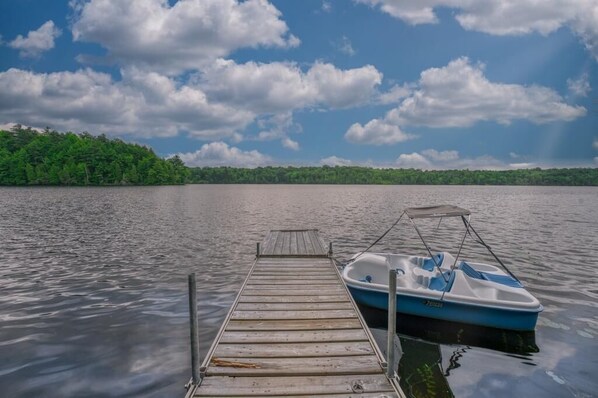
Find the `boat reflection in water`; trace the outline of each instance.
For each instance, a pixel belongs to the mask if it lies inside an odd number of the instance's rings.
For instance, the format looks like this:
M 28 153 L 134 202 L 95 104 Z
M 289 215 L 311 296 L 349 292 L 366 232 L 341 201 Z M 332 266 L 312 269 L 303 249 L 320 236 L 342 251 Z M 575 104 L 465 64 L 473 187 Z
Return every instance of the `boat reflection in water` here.
M 402 353 L 397 366 L 402 389 L 411 397 L 454 397 L 447 379 L 451 371 L 460 367 L 459 361 L 471 347 L 481 347 L 515 355 L 527 356 L 540 351 L 536 344 L 534 331 L 512 331 L 437 320 L 397 313 L 397 329 Z M 357 305 L 370 328 L 376 330 L 373 334 L 381 348 L 386 346 L 385 331 L 387 324 L 387 312 L 362 305 Z

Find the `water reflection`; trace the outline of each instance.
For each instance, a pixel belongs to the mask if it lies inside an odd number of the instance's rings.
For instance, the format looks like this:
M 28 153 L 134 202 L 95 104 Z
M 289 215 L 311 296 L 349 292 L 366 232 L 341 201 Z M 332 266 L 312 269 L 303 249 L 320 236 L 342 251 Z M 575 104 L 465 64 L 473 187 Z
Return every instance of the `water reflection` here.
M 486 348 L 507 353 L 524 355 L 532 353 L 537 353 L 541 350 L 536 344 L 535 331 L 513 331 L 439 320 L 397 313 L 397 333 L 417 338 L 424 339 L 429 342 L 440 344 L 458 344 Z M 370 327 L 377 328 L 387 327 L 387 312 L 358 304 L 364 318 Z
M 445 398 L 454 397 L 448 379 L 452 372 L 461 366 L 460 361 L 472 347 L 480 347 L 505 353 L 535 366 L 530 355 L 540 351 L 536 344 L 535 331 L 519 332 L 458 323 L 402 314 L 397 314 L 397 331 L 400 341 L 401 353 L 396 372 L 401 376 L 400 385 L 410 397 L 432 397 Z M 369 327 L 377 331 L 374 336 L 381 347 L 385 345 L 387 318 L 387 312 L 362 305 L 358 305 L 363 316 Z

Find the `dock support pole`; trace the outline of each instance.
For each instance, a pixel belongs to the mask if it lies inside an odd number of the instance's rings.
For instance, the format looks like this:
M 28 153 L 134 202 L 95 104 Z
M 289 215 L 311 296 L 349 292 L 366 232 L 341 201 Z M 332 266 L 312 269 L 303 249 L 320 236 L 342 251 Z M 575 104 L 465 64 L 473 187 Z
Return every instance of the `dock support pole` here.
M 189 302 L 190 326 L 191 354 L 192 376 L 192 381 L 194 385 L 198 385 L 200 381 L 200 364 L 199 345 L 198 328 L 197 305 L 196 280 L 195 273 L 188 274 Z
M 257 242 L 256 247 L 256 257 L 259 257 L 260 255 L 260 242 Z
M 396 291 L 397 271 L 394 269 L 390 269 L 389 272 L 388 309 L 388 323 L 387 327 L 388 331 L 387 340 L 387 378 L 393 378 L 395 374 L 395 360 L 394 341 L 396 333 Z
M 333 246 L 332 242 L 329 242 L 329 251 L 328 253 L 329 257 L 332 257 L 333 253 Z

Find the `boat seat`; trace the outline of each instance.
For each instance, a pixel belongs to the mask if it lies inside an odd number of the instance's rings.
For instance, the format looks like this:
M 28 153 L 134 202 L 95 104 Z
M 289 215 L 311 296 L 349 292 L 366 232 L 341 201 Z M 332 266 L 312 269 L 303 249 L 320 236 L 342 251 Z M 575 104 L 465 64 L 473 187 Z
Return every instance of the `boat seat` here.
M 436 262 L 440 267 L 442 263 L 444 258 L 444 252 L 440 252 L 436 254 L 431 258 L 425 258 L 422 264 L 422 269 L 426 270 L 427 271 L 433 271 L 436 267 L 434 259 Z
M 519 288 L 523 287 L 519 281 L 508 275 L 498 275 L 490 273 L 475 270 L 473 267 L 464 261 L 461 261 L 459 268 L 461 270 L 468 276 L 475 279 L 485 280 L 501 284 L 506 286 Z
M 442 291 L 450 291 L 455 279 L 455 273 L 451 271 L 442 273 L 444 275 L 439 275 L 431 278 L 428 288 L 433 290 Z
M 411 277 L 415 284 L 421 286 L 427 289 L 434 274 L 431 272 L 416 268 L 414 268 L 411 273 Z

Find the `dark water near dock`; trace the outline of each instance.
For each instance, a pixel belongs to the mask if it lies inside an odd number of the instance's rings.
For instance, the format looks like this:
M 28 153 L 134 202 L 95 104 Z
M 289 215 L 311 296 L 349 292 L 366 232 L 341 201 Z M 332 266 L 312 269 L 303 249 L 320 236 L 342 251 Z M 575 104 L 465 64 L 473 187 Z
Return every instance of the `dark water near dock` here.
M 188 321 L 186 274 L 195 271 L 198 276 L 201 352 L 206 353 L 253 260 L 256 242 L 261 241 L 269 229 L 317 227 L 325 239 L 334 241 L 335 255 L 343 260 L 366 247 L 394 222 L 404 207 L 449 202 L 473 210 L 472 224 L 545 307 L 532 340 L 522 336 L 432 325 L 417 319 L 408 320 L 409 327 L 399 329 L 404 354 L 399 365 L 403 385 L 417 397 L 512 397 L 516 396 L 581 397 L 598 396 L 598 188 L 549 187 L 343 186 L 227 186 L 202 186 L 113 188 L 0 188 L 0 396 L 87 397 L 182 397 L 189 377 Z M 413 231 L 406 226 L 391 234 L 377 247 L 381 251 L 396 251 L 397 244 L 423 254 Z M 448 221 L 439 227 L 424 225 L 436 245 L 444 241 L 453 252 L 460 239 Z M 469 245 L 465 256 L 481 252 Z M 372 318 L 371 327 L 380 328 Z

